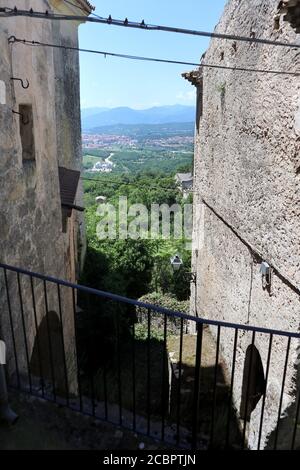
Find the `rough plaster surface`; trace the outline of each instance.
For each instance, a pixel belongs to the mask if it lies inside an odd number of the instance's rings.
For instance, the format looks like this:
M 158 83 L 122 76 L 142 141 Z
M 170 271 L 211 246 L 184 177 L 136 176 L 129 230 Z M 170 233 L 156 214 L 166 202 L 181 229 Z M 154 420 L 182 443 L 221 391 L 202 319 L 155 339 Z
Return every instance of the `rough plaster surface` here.
M 1 53 L 0 58 L 0 79 L 6 86 L 6 104 L 0 104 L 0 195 L 2 204 L 0 210 L 0 239 L 1 261 L 6 263 L 64 279 L 75 281 L 78 270 L 77 261 L 77 233 L 81 222 L 75 214 L 69 221 L 67 233 L 62 232 L 62 218 L 58 174 L 58 165 L 80 170 L 80 139 L 79 72 L 78 57 L 76 53 L 66 55 L 65 51 L 39 47 L 33 48 L 18 44 L 8 45 L 8 36 L 13 36 L 51 43 L 65 42 L 77 47 L 77 24 L 52 22 L 22 18 L 1 19 L 0 32 Z M 27 373 L 26 350 L 16 275 L 8 273 L 9 290 L 13 315 L 12 319 L 18 356 L 18 364 L 21 373 Z M 22 162 L 22 153 L 19 129 L 19 116 L 12 113 L 12 109 L 18 111 L 19 104 L 31 104 L 33 109 L 34 131 L 36 158 L 35 162 Z M 15 371 L 15 363 L 3 272 L 0 276 L 1 309 L 0 314 L 1 335 L 8 345 L 7 363 L 11 372 Z M 74 375 L 74 332 L 72 299 L 71 292 L 64 292 L 62 302 L 66 352 Z M 21 292 L 24 303 L 24 315 L 29 360 L 36 335 L 29 279 L 21 279 Z M 38 326 L 45 317 L 45 307 L 42 282 L 35 282 Z M 48 308 L 58 313 L 57 291 L 48 285 Z M 37 11 L 50 9 L 54 2 L 43 0 L 31 0 L 30 7 Z M 18 82 L 9 80 L 13 76 L 29 80 L 30 86 L 25 91 Z M 16 0 L 14 4 L 19 8 L 30 8 L 27 0 Z M 7 2 L 0 0 L 0 7 L 5 6 Z M 77 203 L 81 204 L 79 194 Z
M 299 244 L 300 222 L 299 196 L 300 138 L 300 77 L 217 70 L 204 68 L 203 73 L 203 113 L 196 136 L 195 157 L 195 182 L 193 271 L 197 272 L 197 288 L 192 293 L 192 310 L 203 317 L 297 332 L 299 328 L 299 296 L 274 274 L 271 295 L 263 288 L 260 268 L 247 247 L 239 239 L 202 201 L 202 197 L 248 242 L 297 286 L 300 282 L 300 251 Z M 230 0 L 216 31 L 248 36 L 252 30 L 256 36 L 290 42 L 300 41 L 299 37 L 287 22 L 280 21 L 280 30 L 274 31 L 274 17 L 277 11 L 278 2 L 274 0 Z M 212 40 L 205 58 L 206 63 L 278 70 L 299 70 L 300 50 L 277 47 Z M 287 340 L 275 337 L 273 344 L 262 439 L 262 445 L 266 444 L 268 436 L 276 424 Z M 296 376 L 297 340 L 292 340 L 285 388 L 283 398 L 283 411 L 292 406 L 295 400 Z M 251 334 L 241 333 L 238 342 L 234 388 L 234 403 L 239 410 L 245 352 L 252 339 Z M 249 446 L 256 447 L 257 442 L 261 405 L 261 400 L 252 414 L 249 429 Z M 230 370 L 232 363 L 233 331 L 224 331 L 221 343 L 224 357 Z M 268 350 L 268 338 L 258 334 L 255 339 L 265 370 Z

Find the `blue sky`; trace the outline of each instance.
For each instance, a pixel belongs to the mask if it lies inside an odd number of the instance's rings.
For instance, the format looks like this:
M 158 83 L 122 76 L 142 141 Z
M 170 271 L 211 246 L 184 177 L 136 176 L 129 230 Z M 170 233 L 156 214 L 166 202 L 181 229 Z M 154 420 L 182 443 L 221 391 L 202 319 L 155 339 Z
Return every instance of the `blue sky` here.
M 195 103 L 195 92 L 193 87 L 181 77 L 181 73 L 192 68 L 187 66 L 150 63 L 98 56 L 81 52 L 80 56 L 81 72 L 81 104 L 82 108 L 98 106 L 103 107 L 127 106 L 140 109 L 156 106 L 176 104 L 183 104 L 190 105 Z M 192 62 L 198 62 L 202 54 L 207 48 L 209 40 L 205 38 L 162 32 L 154 32 L 130 29 L 106 25 L 86 23 L 79 28 L 80 47 L 134 55 L 139 55 Z M 157 24 L 193 29 L 212 31 L 219 20 L 227 0 L 90 0 L 96 8 L 95 13 L 107 18 L 110 13 L 113 18 L 122 19 L 126 17 L 132 21 L 140 21 L 144 19 L 146 23 Z

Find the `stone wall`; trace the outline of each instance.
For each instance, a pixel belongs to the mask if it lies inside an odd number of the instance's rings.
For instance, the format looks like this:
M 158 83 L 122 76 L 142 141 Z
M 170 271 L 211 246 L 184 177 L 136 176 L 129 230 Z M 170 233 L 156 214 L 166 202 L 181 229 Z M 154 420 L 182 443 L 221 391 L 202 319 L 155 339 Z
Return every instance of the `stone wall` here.
M 197 288 L 192 291 L 192 309 L 195 314 L 207 318 L 297 332 L 299 328 L 299 296 L 297 291 L 300 281 L 300 251 L 299 244 L 300 222 L 299 198 L 300 138 L 300 84 L 299 77 L 285 75 L 203 68 L 203 91 L 202 113 L 198 113 L 195 153 L 194 245 L 192 270 L 197 272 Z M 300 41 L 289 22 L 283 20 L 283 13 L 275 24 L 274 19 L 278 13 L 278 0 L 230 0 L 217 27 L 218 32 L 290 42 Z M 299 71 L 300 59 L 299 49 L 221 40 L 212 40 L 203 62 L 212 64 L 263 69 Z M 276 424 L 287 340 L 275 337 L 266 400 L 266 408 L 262 444 L 267 442 L 267 437 Z M 251 333 L 239 336 L 234 387 L 234 401 L 238 411 L 240 406 L 245 353 L 252 339 Z M 290 407 L 295 401 L 297 341 L 292 340 L 283 401 L 283 409 Z M 261 400 L 251 415 L 249 430 L 249 445 L 254 448 L 257 444 L 261 405 Z M 224 332 L 221 343 L 224 356 L 230 371 L 232 361 L 233 331 Z M 274 266 L 271 291 L 263 288 L 260 266 L 263 260 Z M 258 334 L 255 339 L 265 370 L 268 350 L 268 338 Z M 261 255 L 255 256 L 248 245 Z
M 1 197 L 0 222 L 0 240 L 1 262 L 60 278 L 75 281 L 78 274 L 78 235 L 82 220 L 75 214 L 69 219 L 67 233 L 62 232 L 62 213 L 58 174 L 58 165 L 79 170 L 81 165 L 80 138 L 79 70 L 78 54 L 44 47 L 31 47 L 20 44 L 8 44 L 9 35 L 49 43 L 66 43 L 76 47 L 78 43 L 77 34 L 78 24 L 73 22 L 57 22 L 16 17 L 18 18 L 1 19 L 0 32 L 1 55 L 0 60 L 0 79 L 5 87 L 5 103 L 0 104 L 0 193 Z M 27 373 L 27 362 L 16 274 L 8 274 L 9 289 L 20 372 Z M 19 104 L 32 105 L 35 161 L 23 161 L 20 131 L 20 116 L 11 110 L 19 111 Z M 66 291 L 62 292 L 63 321 L 66 352 L 74 378 L 75 351 L 72 294 Z M 21 279 L 21 290 L 24 303 L 24 312 L 28 355 L 30 360 L 36 341 L 36 331 L 29 279 Z M 10 372 L 16 372 L 3 272 L 1 272 L 0 286 L 1 300 L 0 320 L 1 334 L 8 346 L 8 364 Z M 45 11 L 54 6 L 57 13 L 63 1 L 17 0 L 13 3 L 19 8 Z M 46 315 L 43 283 L 35 281 L 38 329 Z M 57 290 L 48 285 L 48 309 L 58 316 Z M 29 89 L 23 89 L 18 81 L 12 81 L 11 76 L 29 80 Z M 76 202 L 80 204 L 81 193 L 79 189 Z M 0 0 L 0 8 L 8 3 Z

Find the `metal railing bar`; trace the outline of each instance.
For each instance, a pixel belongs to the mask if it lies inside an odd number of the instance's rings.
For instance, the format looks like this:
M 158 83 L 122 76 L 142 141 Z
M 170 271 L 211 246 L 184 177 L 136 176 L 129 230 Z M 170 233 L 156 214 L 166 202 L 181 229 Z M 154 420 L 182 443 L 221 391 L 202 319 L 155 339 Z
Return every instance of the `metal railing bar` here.
M 236 358 L 237 345 L 238 335 L 239 330 L 237 329 L 236 328 L 234 338 L 233 353 L 233 357 L 231 374 L 230 393 L 229 391 L 228 410 L 227 420 L 226 431 L 226 436 L 225 447 L 228 448 L 230 435 L 230 426 L 232 409 L 232 405 L 233 389 L 235 372 Z
M 82 391 L 81 386 L 80 367 L 78 353 L 78 347 L 77 326 L 77 317 L 76 310 L 75 291 L 73 287 L 72 289 L 72 295 L 73 315 L 74 326 L 75 342 L 75 348 L 76 346 L 75 354 L 76 358 L 77 374 L 78 389 L 79 399 L 80 406 L 79 406 L 81 413 L 83 410 Z
M 290 349 L 291 338 L 288 338 L 288 340 L 286 354 L 282 383 L 278 413 L 277 424 L 275 433 L 274 444 L 274 450 L 277 450 L 278 437 L 279 431 L 281 414 L 282 408 L 283 398 L 285 383 L 286 375 L 287 371 L 288 361 Z
M 88 344 L 88 357 L 92 359 L 92 356 L 95 352 L 95 342 L 94 333 L 95 331 L 93 327 L 91 315 L 90 296 L 87 296 L 87 303 L 88 309 L 87 313 L 88 317 L 89 332 L 88 339 L 89 337 Z M 91 403 L 93 416 L 95 416 L 95 393 L 94 372 L 94 365 L 92 360 L 92 363 L 89 369 L 89 377 L 91 392 Z
M 52 346 L 51 333 L 49 320 L 49 316 L 48 299 L 46 281 L 43 282 L 44 293 L 44 297 L 46 314 L 47 334 L 48 338 L 48 342 L 50 359 L 50 366 L 52 382 L 53 393 L 54 401 L 56 401 L 56 394 L 55 377 L 53 361 L 53 350 Z
M 177 426 L 176 441 L 177 445 L 179 444 L 180 440 L 180 422 L 181 400 L 181 394 L 182 372 L 182 366 L 183 344 L 183 320 L 181 317 L 180 330 L 180 334 L 179 355 L 178 381 L 177 400 Z
M 62 350 L 63 354 L 64 374 L 65 378 L 66 396 L 67 406 L 69 403 L 69 389 L 68 376 L 66 360 L 66 353 L 65 349 L 64 332 L 63 324 L 62 309 L 61 296 L 60 287 L 58 284 L 57 286 L 58 303 L 59 317 L 61 326 L 60 330 L 61 334 Z
M 300 408 L 300 391 L 299 389 L 298 399 L 296 409 L 295 418 L 295 422 L 294 426 L 292 439 L 291 450 L 294 450 L 295 446 L 296 438 L 299 424 L 298 426 L 298 424 Z
M 108 403 L 107 384 L 107 369 L 106 362 L 103 366 L 103 382 L 104 400 L 104 404 L 105 420 L 109 421 L 108 420 Z
M 271 355 L 272 349 L 273 335 L 270 335 L 268 352 L 266 369 L 265 382 L 265 392 L 264 390 L 262 405 L 260 423 L 259 432 L 258 445 L 258 449 L 256 450 L 260 450 L 260 446 L 262 433 L 263 421 L 264 417 L 265 401 L 266 401 L 267 387 L 269 374 Z
M 221 328 L 222 327 L 218 326 L 217 334 L 216 355 L 214 377 L 213 397 L 212 406 L 211 427 L 210 441 L 210 445 L 212 445 L 214 440 L 214 432 L 215 412 L 216 405 L 217 387 L 217 381 L 218 369 L 219 361 L 220 341 L 220 334 Z
M 265 328 L 256 326 L 246 325 L 220 321 L 207 319 L 186 314 L 178 311 L 174 311 L 148 303 L 143 302 L 103 291 L 55 278 L 37 273 L 21 268 L 16 268 L 0 262 L 0 267 L 11 271 L 23 274 L 31 275 L 36 278 L 71 288 L 77 290 L 95 295 L 99 297 L 103 297 L 118 302 L 125 303 L 148 309 L 148 308 L 155 312 L 165 314 L 172 317 L 176 317 L 194 321 L 195 323 L 207 325 L 217 326 L 240 329 L 246 331 L 254 331 L 257 333 L 263 333 L 300 339 L 300 333 L 291 332 Z
M 31 275 L 30 277 L 31 293 L 32 299 L 34 318 L 35 327 L 36 333 L 36 337 L 38 356 L 38 363 L 40 375 L 42 392 L 42 395 L 44 395 L 44 378 L 43 374 L 42 361 L 41 357 L 42 357 L 41 353 L 40 336 L 38 325 L 37 317 L 36 302 L 34 288 L 33 278 Z
M 17 278 L 18 290 L 20 305 L 21 316 L 21 320 L 24 338 L 25 351 L 27 368 L 30 391 L 32 391 L 32 384 L 30 367 L 30 363 L 28 345 L 26 332 L 26 328 L 24 314 L 23 298 L 22 294 L 20 278 L 20 274 L 18 272 L 17 274 Z
M 150 360 L 150 356 L 151 334 L 151 312 L 149 308 L 147 311 L 147 406 L 147 434 L 149 437 L 150 433 L 150 426 L 151 406 L 151 381 Z
M 196 450 L 197 446 L 198 425 L 199 407 L 200 380 L 201 359 L 202 353 L 203 324 L 200 324 L 197 329 L 196 349 L 195 368 L 195 382 L 194 386 L 193 407 L 193 411 L 192 434 L 192 450 Z
M 133 408 L 132 413 L 133 411 L 133 429 L 135 432 L 136 428 L 136 363 L 135 365 L 136 361 L 135 340 L 135 325 L 133 322 L 132 329 L 132 392 Z
M 166 355 L 167 355 L 167 316 L 168 315 L 164 314 L 164 323 L 163 344 L 163 349 L 162 370 L 162 414 L 161 419 L 162 417 L 161 428 L 161 440 L 164 441 L 165 439 L 165 419 L 166 399 L 165 395 L 166 389 L 166 367 L 168 367 Z
M 120 315 L 121 314 L 117 315 L 116 326 L 117 340 L 116 344 L 117 350 L 117 370 L 118 390 L 119 410 L 119 424 L 122 425 L 122 420 L 123 422 L 122 415 L 122 393 L 121 372 L 121 361 L 120 340 Z
M 246 448 L 245 447 L 246 434 L 248 418 L 248 410 L 250 395 L 250 388 L 252 380 L 252 374 L 253 354 L 255 342 L 255 332 L 253 332 L 252 336 L 250 357 L 248 374 L 247 379 L 246 399 L 245 403 L 244 418 L 244 422 L 242 440 L 242 449 Z
M 8 305 L 9 319 L 13 345 L 14 355 L 15 360 L 16 372 L 18 386 L 20 389 L 20 376 L 19 372 L 18 359 L 16 346 L 16 342 L 13 322 L 11 304 L 10 297 L 8 284 L 7 273 L 6 269 L 4 267 L 4 275 L 6 292 L 7 304 Z

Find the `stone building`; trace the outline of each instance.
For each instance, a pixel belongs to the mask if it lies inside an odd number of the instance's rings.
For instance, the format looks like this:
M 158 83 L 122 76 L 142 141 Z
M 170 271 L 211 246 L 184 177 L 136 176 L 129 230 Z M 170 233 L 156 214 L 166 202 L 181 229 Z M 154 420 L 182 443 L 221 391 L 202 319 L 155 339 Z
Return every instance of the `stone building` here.
M 192 173 L 177 173 L 175 176 L 175 180 L 178 185 L 179 189 L 183 192 L 181 193 L 187 194 L 192 191 L 193 187 L 193 177 Z
M 83 219 L 80 209 L 82 192 L 79 179 L 81 166 L 81 139 L 79 85 L 79 57 L 77 52 L 47 47 L 34 47 L 8 41 L 13 37 L 54 44 L 78 47 L 78 21 L 53 21 L 20 17 L 2 18 L 0 22 L 0 190 L 1 197 L 0 220 L 0 240 L 1 262 L 74 282 L 78 277 L 82 258 L 84 254 Z M 92 11 L 92 7 L 87 0 L 73 0 L 74 6 L 61 0 L 15 0 L 13 5 L 20 9 L 28 10 L 30 6 L 34 11 L 86 16 Z M 22 278 L 21 283 L 29 359 L 34 373 L 34 356 L 36 345 L 36 327 L 34 323 L 33 306 L 29 282 Z M 11 332 L 7 307 L 4 273 L 1 269 L 0 280 L 0 319 L 1 337 L 6 341 L 8 348 L 8 366 L 11 373 L 15 372 Z M 74 364 L 74 335 L 73 312 L 70 296 L 65 293 L 63 297 L 63 323 L 67 354 L 70 359 L 70 364 Z M 45 308 L 42 282 L 34 282 L 38 323 L 37 328 L 41 330 L 41 343 L 44 343 Z M 20 317 L 12 319 L 16 339 L 20 372 L 27 368 L 23 334 Z M 50 313 L 50 326 L 54 336 L 59 324 L 57 299 L 53 286 L 48 285 L 48 305 Z M 14 273 L 8 273 L 8 283 L 13 312 L 20 312 L 20 302 L 17 277 Z M 8 6 L 6 0 L 0 0 L 0 8 Z
M 299 287 L 300 283 L 300 210 L 299 206 L 300 174 L 300 76 L 201 67 L 195 71 L 183 74 L 197 89 L 197 111 L 194 180 L 194 238 L 192 270 L 197 273 L 197 283 L 191 294 L 193 313 L 201 317 L 294 332 L 299 331 L 300 309 Z M 230 34 L 300 44 L 299 30 L 300 0 L 230 0 L 215 31 Z M 230 40 L 213 39 L 202 63 L 223 66 L 300 72 L 300 49 Z M 263 334 L 257 334 L 252 345 L 252 335 L 245 332 L 238 339 L 233 395 L 237 416 L 244 419 L 243 398 L 246 357 L 252 347 L 258 364 L 256 373 L 261 376 L 261 394 L 264 386 L 269 342 Z M 274 337 L 266 395 L 265 417 L 261 445 L 267 446 L 277 422 L 277 414 L 288 339 Z M 293 412 L 299 384 L 298 342 L 292 341 L 290 346 L 289 361 L 283 396 L 282 410 L 286 418 Z M 254 449 L 257 445 L 262 402 L 259 398 L 247 412 L 249 445 Z M 228 370 L 232 368 L 233 332 L 228 331 L 221 336 L 222 351 Z

